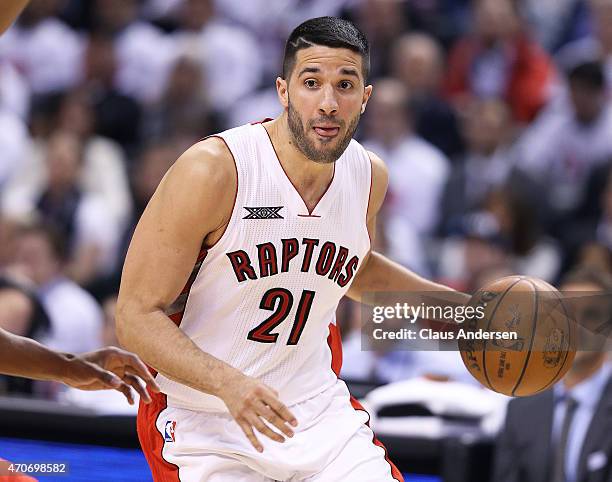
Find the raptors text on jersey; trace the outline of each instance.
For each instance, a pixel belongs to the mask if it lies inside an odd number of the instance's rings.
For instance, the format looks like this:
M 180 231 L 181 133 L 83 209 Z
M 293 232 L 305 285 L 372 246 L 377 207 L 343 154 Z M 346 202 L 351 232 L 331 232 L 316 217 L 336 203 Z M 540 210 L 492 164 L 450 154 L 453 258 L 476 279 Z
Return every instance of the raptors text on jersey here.
M 224 361 L 250 376 L 256 377 L 279 392 L 280 399 L 287 404 L 294 404 L 318 394 L 336 382 L 337 377 L 331 367 L 332 353 L 327 341 L 331 330 L 335 328 L 335 313 L 338 303 L 348 290 L 370 248 L 366 219 L 371 187 L 371 164 L 367 151 L 353 140 L 335 164 L 332 181 L 318 204 L 310 211 L 285 173 L 263 124 L 239 126 L 219 134 L 232 154 L 236 166 L 238 186 L 233 211 L 225 232 L 214 246 L 202 252 L 187 286 L 168 313 L 202 350 Z M 158 374 L 157 379 L 171 406 L 195 410 L 226 412 L 227 408 L 220 399 L 193 389 Z

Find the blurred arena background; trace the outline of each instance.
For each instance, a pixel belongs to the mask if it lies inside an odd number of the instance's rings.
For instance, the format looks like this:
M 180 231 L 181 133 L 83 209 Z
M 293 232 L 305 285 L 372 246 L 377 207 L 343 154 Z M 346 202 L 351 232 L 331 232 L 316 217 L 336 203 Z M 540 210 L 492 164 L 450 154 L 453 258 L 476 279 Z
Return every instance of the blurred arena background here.
M 356 138 L 387 161 L 391 183 L 380 221 L 377 248 L 417 272 L 468 292 L 500 276 L 523 273 L 555 284 L 570 270 L 579 267 L 610 273 L 612 262 L 612 0 L 33 0 L 14 26 L 0 38 L 0 326 L 63 351 L 80 352 L 115 343 L 114 308 L 123 259 L 136 222 L 166 170 L 186 147 L 213 132 L 280 114 L 273 83 L 280 70 L 284 42 L 291 29 L 311 16 L 334 15 L 354 20 L 371 40 L 373 93 Z M 503 422 L 507 399 L 480 388 L 464 369 L 457 353 L 393 352 L 385 355 L 361 350 L 359 309 L 347 301 L 339 309 L 344 345 L 343 376 L 357 396 L 364 397 L 376 414 L 372 422 L 397 465 L 407 474 L 424 474 L 410 481 L 491 481 L 495 437 Z M 56 385 L 0 377 L 0 457 L 17 461 L 71 461 L 71 480 L 150 480 L 148 468 L 136 445 L 134 409 L 115 393 L 81 392 Z M 397 401 L 397 386 L 407 399 Z

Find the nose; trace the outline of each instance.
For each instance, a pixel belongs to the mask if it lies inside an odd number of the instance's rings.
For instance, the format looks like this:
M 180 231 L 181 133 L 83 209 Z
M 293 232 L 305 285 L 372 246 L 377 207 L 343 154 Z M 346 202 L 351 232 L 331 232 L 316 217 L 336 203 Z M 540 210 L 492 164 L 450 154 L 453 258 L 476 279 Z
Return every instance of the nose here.
M 336 115 L 338 111 L 338 104 L 333 87 L 330 85 L 325 85 L 321 90 L 321 97 L 319 107 L 319 113 L 323 115 L 329 116 Z

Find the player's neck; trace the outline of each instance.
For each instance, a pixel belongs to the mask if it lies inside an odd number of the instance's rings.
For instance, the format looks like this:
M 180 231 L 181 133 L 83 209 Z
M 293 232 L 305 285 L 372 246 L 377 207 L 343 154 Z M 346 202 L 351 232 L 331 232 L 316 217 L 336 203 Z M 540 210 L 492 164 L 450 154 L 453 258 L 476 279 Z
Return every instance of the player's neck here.
M 305 156 L 296 146 L 290 134 L 285 113 L 272 121 L 263 124 L 269 135 L 280 162 L 287 175 L 296 188 L 303 194 L 302 189 L 306 191 L 318 191 L 319 186 L 323 192 L 326 189 L 333 176 L 334 170 L 334 163 L 325 164 L 315 162 Z M 316 192 L 314 194 L 316 198 Z

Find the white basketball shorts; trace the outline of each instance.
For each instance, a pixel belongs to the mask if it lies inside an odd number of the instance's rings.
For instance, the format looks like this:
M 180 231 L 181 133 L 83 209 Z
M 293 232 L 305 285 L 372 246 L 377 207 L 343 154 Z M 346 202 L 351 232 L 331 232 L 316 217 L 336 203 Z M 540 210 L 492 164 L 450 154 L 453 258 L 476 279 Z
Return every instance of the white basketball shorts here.
M 153 402 L 148 405 L 141 403 L 138 418 L 138 432 L 143 451 L 149 463 L 155 482 L 262 482 L 285 481 L 332 482 L 336 481 L 383 482 L 404 482 L 401 473 L 388 459 L 386 451 L 367 424 L 369 416 L 357 400 L 351 397 L 345 383 L 339 379 L 334 385 L 312 398 L 288 407 L 298 420 L 298 426 L 294 428 L 295 435 L 282 443 L 275 442 L 255 431 L 264 448 L 262 454 L 256 450 L 230 415 L 186 410 L 167 406 L 165 394 L 153 394 Z

